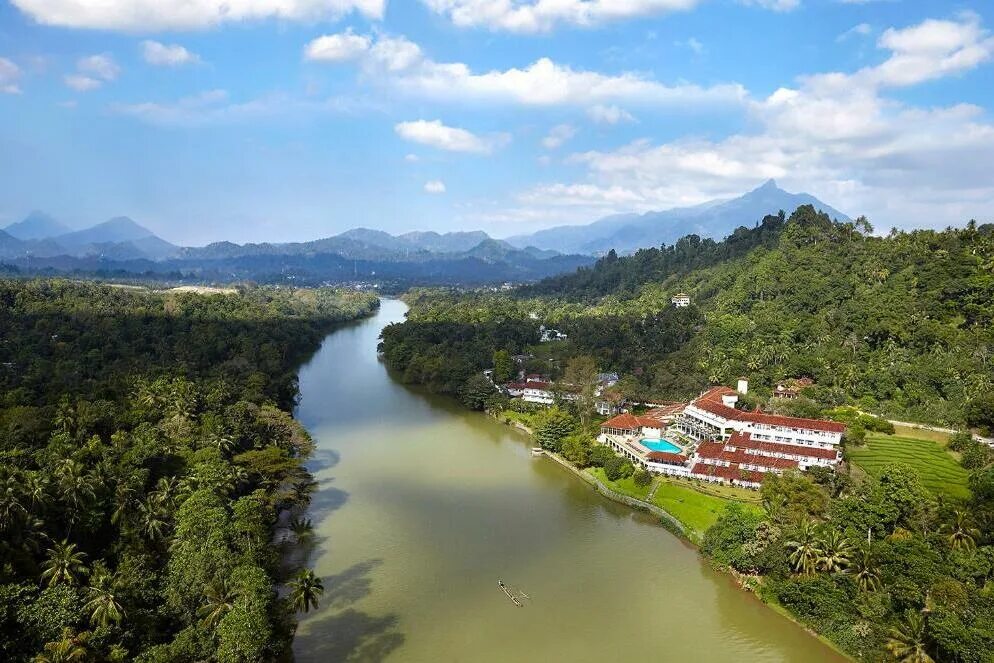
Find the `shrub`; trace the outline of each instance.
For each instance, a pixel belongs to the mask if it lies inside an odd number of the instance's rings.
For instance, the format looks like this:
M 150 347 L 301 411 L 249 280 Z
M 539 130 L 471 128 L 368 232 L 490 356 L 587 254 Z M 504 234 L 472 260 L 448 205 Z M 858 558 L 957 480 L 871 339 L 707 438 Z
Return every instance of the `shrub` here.
M 633 472 L 633 483 L 637 486 L 643 488 L 649 486 L 652 482 L 652 476 L 650 472 L 643 468 L 639 468 Z

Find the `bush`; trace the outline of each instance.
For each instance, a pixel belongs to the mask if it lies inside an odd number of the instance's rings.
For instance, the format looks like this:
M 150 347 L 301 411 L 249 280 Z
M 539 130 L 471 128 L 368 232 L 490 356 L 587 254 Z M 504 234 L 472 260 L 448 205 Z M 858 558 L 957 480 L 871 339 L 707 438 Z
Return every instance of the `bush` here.
M 606 445 L 597 444 L 593 446 L 589 453 L 588 462 L 590 466 L 603 467 L 612 459 L 617 457 L 615 453 Z
M 626 459 L 615 455 L 603 465 L 606 477 L 613 482 L 631 476 L 634 471 L 634 466 Z
M 652 482 L 652 476 L 650 472 L 643 468 L 640 468 L 635 470 L 632 476 L 634 484 L 639 487 L 642 488 L 649 486 Z

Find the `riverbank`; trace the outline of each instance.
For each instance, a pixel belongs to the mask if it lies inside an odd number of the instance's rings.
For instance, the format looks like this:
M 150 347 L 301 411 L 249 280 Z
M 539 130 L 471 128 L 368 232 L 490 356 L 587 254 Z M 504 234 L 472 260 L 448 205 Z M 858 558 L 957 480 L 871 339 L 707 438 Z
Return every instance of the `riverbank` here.
M 661 525 L 670 532 L 693 546 L 700 554 L 700 548 L 706 528 L 694 527 L 655 503 L 618 492 L 588 469 L 578 468 L 555 452 L 547 450 L 543 454 L 568 471 L 580 478 L 605 498 L 632 508 L 658 517 Z M 724 565 L 717 565 L 712 562 L 712 567 L 729 575 L 740 589 L 753 594 L 762 604 L 801 628 L 838 654 L 849 660 L 856 660 L 832 641 L 801 621 L 786 608 L 761 591 L 763 583 L 762 577 L 745 576 Z M 671 486 L 679 490 L 691 492 L 701 497 L 720 501 L 725 504 L 734 503 L 743 504 L 741 500 L 719 497 L 685 486 L 677 485 L 673 479 L 655 476 L 646 496 L 654 499 L 661 486 Z M 495 413 L 487 413 L 502 423 L 525 433 L 534 438 L 534 432 L 521 421 Z
M 645 500 L 634 494 L 628 494 L 614 482 L 599 476 L 595 468 L 579 468 L 555 452 L 545 450 L 545 454 L 590 485 L 603 496 L 625 505 L 657 516 L 668 530 L 699 547 L 705 532 L 718 518 L 726 505 L 734 502 L 748 506 L 758 504 L 758 498 L 754 501 L 716 495 L 709 491 L 700 490 L 688 482 L 657 476 L 646 490 Z M 534 437 L 534 433 L 526 424 L 503 413 L 490 415 L 503 423 Z

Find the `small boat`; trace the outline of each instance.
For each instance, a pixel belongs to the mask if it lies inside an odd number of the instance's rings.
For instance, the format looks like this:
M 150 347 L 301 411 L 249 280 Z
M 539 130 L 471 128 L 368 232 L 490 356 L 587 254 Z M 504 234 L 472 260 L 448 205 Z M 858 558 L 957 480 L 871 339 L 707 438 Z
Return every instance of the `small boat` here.
M 518 607 L 522 607 L 522 603 L 516 598 L 502 581 L 498 579 L 498 586 L 513 603 Z
M 532 455 L 535 456 L 539 456 L 544 455 L 545 452 L 543 448 L 539 447 L 533 447 L 531 450 Z

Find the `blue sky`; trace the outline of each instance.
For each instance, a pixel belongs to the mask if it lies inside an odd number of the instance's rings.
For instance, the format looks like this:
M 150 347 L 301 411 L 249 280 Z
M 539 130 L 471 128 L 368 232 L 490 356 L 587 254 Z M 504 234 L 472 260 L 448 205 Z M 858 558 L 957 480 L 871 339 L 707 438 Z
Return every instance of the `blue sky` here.
M 397 231 L 483 229 L 499 237 L 564 223 L 585 223 L 612 213 L 661 209 L 741 194 L 773 176 L 786 190 L 807 191 L 852 215 L 866 213 L 878 228 L 961 225 L 971 218 L 994 221 L 994 41 L 991 3 L 858 0 L 187 0 L 179 10 L 157 0 L 0 0 L 0 226 L 41 208 L 76 228 L 126 214 L 174 243 L 307 240 L 362 226 Z

